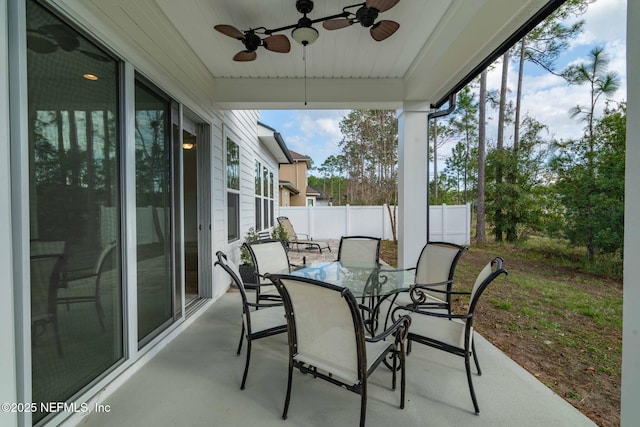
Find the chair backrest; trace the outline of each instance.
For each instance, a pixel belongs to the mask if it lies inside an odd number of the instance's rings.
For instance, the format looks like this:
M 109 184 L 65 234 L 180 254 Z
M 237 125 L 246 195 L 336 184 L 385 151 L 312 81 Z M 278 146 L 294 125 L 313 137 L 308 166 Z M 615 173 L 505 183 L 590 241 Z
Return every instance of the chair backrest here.
M 379 261 L 380 245 L 381 239 L 367 236 L 343 236 L 340 241 L 338 256 L 338 260 L 343 266 L 350 267 L 373 268 L 379 266 Z
M 468 323 L 470 323 L 473 314 L 479 299 L 482 294 L 491 282 L 501 274 L 507 274 L 506 270 L 502 268 L 503 259 L 500 257 L 493 258 L 493 260 L 486 264 L 477 277 L 471 292 L 470 301 L 467 313 L 470 315 Z
M 236 264 L 228 259 L 227 255 L 223 251 L 219 251 L 215 254 L 218 260 L 214 263 L 214 266 L 219 265 L 231 278 L 240 292 L 243 303 L 246 307 L 248 301 L 246 291 L 238 268 Z
M 30 257 L 31 289 L 31 316 L 32 322 L 42 320 L 47 320 L 53 315 L 55 308 L 55 299 L 60 279 L 60 273 L 64 258 L 62 254 L 49 254 L 47 255 L 35 255 Z
M 417 263 L 415 282 L 418 285 L 422 284 L 426 285 L 447 282 L 440 287 L 449 290 L 452 282 L 457 264 L 463 253 L 468 247 L 446 242 L 428 242 L 423 248 Z M 426 293 L 441 300 L 446 298 L 446 294 L 435 292 L 424 291 Z
M 284 217 L 282 216 L 277 218 L 277 220 L 280 225 L 284 230 L 287 236 L 288 241 L 290 242 L 294 242 L 297 240 L 297 236 L 293 227 L 293 226 L 288 217 Z
M 467 247 L 447 242 L 429 242 L 422 249 L 416 268 L 416 284 L 425 284 L 443 282 L 453 279 L 454 274 L 457 263 Z
M 268 273 L 275 274 L 281 274 L 284 272 L 290 272 L 289 259 L 283 244 L 280 240 L 272 239 L 264 239 L 251 242 L 244 243 L 247 249 L 250 254 L 259 277 L 260 283 L 270 283 L 269 279 L 265 279 L 264 275 Z
M 294 276 L 272 275 L 270 277 L 278 289 L 283 299 L 289 330 L 290 349 L 297 358 L 354 384 L 366 376 L 366 358 L 364 326 L 354 296 L 348 289 L 312 279 Z

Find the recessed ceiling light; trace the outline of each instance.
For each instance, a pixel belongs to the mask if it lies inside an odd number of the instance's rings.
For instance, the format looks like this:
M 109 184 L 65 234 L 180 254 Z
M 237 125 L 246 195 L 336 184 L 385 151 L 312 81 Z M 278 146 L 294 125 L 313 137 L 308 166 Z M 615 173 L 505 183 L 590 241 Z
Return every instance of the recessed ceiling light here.
M 84 78 L 88 80 L 94 81 L 98 80 L 98 77 L 96 75 L 88 73 L 87 73 L 83 75 Z

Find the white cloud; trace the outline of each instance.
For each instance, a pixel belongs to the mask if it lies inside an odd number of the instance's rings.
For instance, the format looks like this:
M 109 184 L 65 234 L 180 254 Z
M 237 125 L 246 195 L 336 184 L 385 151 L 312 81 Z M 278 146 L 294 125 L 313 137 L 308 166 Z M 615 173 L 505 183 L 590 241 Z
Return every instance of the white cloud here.
M 626 36 L 626 0 L 598 0 L 589 5 L 586 13 L 577 18 L 586 20 L 585 30 L 572 44 L 573 46 L 582 45 L 593 45 L 608 41 L 617 40 L 624 40 Z

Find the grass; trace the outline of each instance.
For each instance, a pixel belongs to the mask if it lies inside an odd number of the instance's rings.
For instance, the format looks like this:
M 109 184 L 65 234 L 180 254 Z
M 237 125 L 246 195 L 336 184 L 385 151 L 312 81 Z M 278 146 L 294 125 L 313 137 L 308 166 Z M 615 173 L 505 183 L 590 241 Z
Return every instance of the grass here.
M 460 288 L 468 290 L 482 266 L 495 256 L 502 256 L 509 274 L 490 286 L 481 299 L 478 309 L 480 317 L 476 327 L 478 331 L 557 393 L 601 426 L 619 426 L 622 335 L 622 297 L 621 260 L 612 255 L 590 264 L 585 261 L 587 251 L 568 247 L 565 242 L 533 237 L 517 245 L 490 243 L 481 247 L 472 244 L 457 266 L 454 283 Z M 396 265 L 397 251 L 393 242 L 384 241 L 380 257 L 390 264 Z M 467 300 L 457 300 L 454 310 L 464 310 Z

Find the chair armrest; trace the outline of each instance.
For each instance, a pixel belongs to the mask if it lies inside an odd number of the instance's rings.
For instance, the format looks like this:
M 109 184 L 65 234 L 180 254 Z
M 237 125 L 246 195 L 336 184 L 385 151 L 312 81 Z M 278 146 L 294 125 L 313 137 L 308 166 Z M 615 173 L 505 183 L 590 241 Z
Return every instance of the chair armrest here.
M 247 302 L 247 304 L 246 305 L 250 307 L 259 308 L 276 307 L 283 306 L 283 304 L 282 302 L 278 303 L 257 303 Z
M 373 337 L 367 338 L 366 339 L 367 342 L 377 342 L 383 340 L 387 337 L 394 334 L 399 335 L 396 333 L 400 332 L 400 339 L 403 340 L 405 339 L 408 332 L 411 321 L 411 317 L 407 315 L 403 315 L 392 324 L 391 326 L 381 333 Z
M 395 308 L 392 313 L 392 319 L 397 310 L 402 310 L 416 314 L 424 315 L 449 319 L 468 319 L 472 317 L 467 314 L 453 314 L 421 310 L 421 306 L 414 306 L 408 305 L 406 306 L 399 306 Z M 407 316 L 406 314 L 401 317 Z M 429 307 L 426 304 L 425 307 Z

